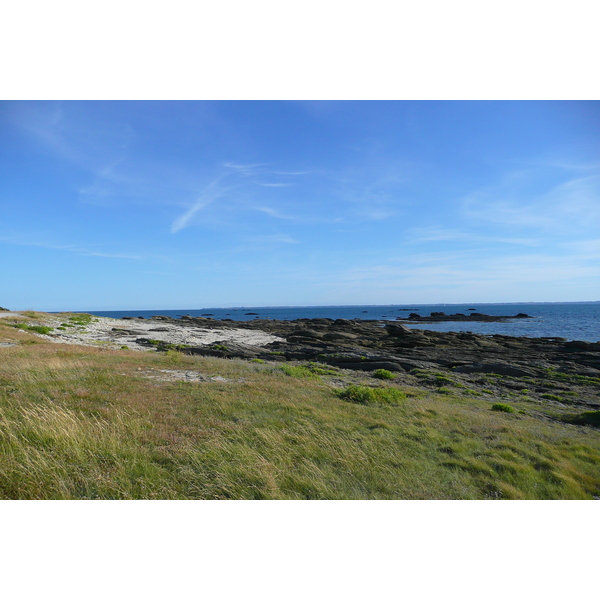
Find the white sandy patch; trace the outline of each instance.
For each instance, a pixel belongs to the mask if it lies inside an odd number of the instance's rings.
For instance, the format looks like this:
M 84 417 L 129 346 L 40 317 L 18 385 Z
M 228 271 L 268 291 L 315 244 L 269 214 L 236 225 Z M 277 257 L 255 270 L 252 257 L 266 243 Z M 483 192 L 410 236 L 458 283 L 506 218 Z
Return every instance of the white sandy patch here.
M 50 316 L 42 322 L 54 328 L 50 335 L 41 336 L 53 342 L 116 348 L 124 346 L 137 350 L 152 350 L 146 346 L 138 344 L 136 340 L 140 339 L 157 340 L 179 345 L 200 346 L 207 345 L 217 342 L 229 342 L 252 346 L 263 346 L 275 341 L 283 341 L 280 337 L 265 332 L 240 329 L 212 329 L 208 327 L 181 326 L 157 320 L 123 320 L 104 317 L 93 317 L 92 322 L 84 326 L 70 327 L 63 331 L 56 329 L 67 320 L 63 317 Z M 128 330 L 132 333 L 120 333 L 112 329 Z
M 208 376 L 196 371 L 171 369 L 148 369 L 144 370 L 140 368 L 137 373 L 143 377 L 160 381 L 184 381 L 192 383 L 209 382 L 231 383 L 233 380 L 220 376 Z M 236 381 L 242 384 L 245 380 L 242 378 Z

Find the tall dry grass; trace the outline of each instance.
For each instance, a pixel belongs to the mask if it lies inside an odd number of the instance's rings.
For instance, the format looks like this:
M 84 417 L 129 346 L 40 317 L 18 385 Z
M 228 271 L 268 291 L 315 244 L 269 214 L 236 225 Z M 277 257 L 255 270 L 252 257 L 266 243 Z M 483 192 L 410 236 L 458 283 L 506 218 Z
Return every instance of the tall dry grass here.
M 525 414 L 492 412 L 490 399 L 477 398 L 399 386 L 393 382 L 366 380 L 361 383 L 402 390 L 395 404 L 359 404 L 345 401 L 335 391 L 334 381 L 351 377 L 343 373 L 302 379 L 281 370 L 280 365 L 151 353 L 109 350 L 42 343 L 0 348 L 0 496 L 4 498 L 113 498 L 322 499 L 583 498 L 600 497 L 600 436 L 596 428 L 562 423 Z M 193 371 L 205 375 L 205 382 L 159 381 L 160 369 Z

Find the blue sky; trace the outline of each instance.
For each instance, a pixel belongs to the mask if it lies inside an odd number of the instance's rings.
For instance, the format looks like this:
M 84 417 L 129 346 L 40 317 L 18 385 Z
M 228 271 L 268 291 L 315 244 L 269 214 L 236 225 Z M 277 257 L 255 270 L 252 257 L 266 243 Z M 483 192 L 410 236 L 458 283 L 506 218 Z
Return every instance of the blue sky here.
M 0 105 L 0 306 L 16 309 L 62 310 L 167 309 L 231 306 L 436 303 L 600 300 L 600 103 L 591 101 L 181 101 L 3 101 Z

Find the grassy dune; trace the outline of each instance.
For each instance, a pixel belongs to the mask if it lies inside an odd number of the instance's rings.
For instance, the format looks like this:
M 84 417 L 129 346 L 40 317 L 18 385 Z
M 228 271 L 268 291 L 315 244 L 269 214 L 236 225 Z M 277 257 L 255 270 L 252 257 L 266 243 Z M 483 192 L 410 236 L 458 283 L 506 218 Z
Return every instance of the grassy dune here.
M 548 415 L 533 414 L 515 401 L 515 413 L 491 409 L 499 399 L 473 396 L 460 389 L 432 390 L 417 386 L 408 387 L 364 374 L 307 366 L 191 357 L 175 352 L 143 352 L 54 344 L 30 331 L 0 321 L 0 341 L 17 344 L 0 348 L 0 497 L 24 499 L 131 499 L 135 498 L 254 499 L 566 499 L 600 497 L 600 430 L 592 425 L 576 425 Z M 205 381 L 161 380 L 182 371 L 201 374 Z M 348 394 L 349 386 L 382 390 L 376 393 Z

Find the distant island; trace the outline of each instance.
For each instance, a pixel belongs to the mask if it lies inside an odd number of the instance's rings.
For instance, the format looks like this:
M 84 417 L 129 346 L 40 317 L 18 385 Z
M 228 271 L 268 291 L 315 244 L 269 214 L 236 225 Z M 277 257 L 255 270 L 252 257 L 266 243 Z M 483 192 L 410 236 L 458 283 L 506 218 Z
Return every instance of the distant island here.
M 406 318 L 397 316 L 396 320 L 406 322 L 472 322 L 476 321 L 487 322 L 503 322 L 514 319 L 529 319 L 533 317 L 524 313 L 519 313 L 513 316 L 503 315 L 489 315 L 476 312 L 472 312 L 467 315 L 460 313 L 449 315 L 443 312 L 433 312 L 428 316 L 422 316 L 413 312 Z

